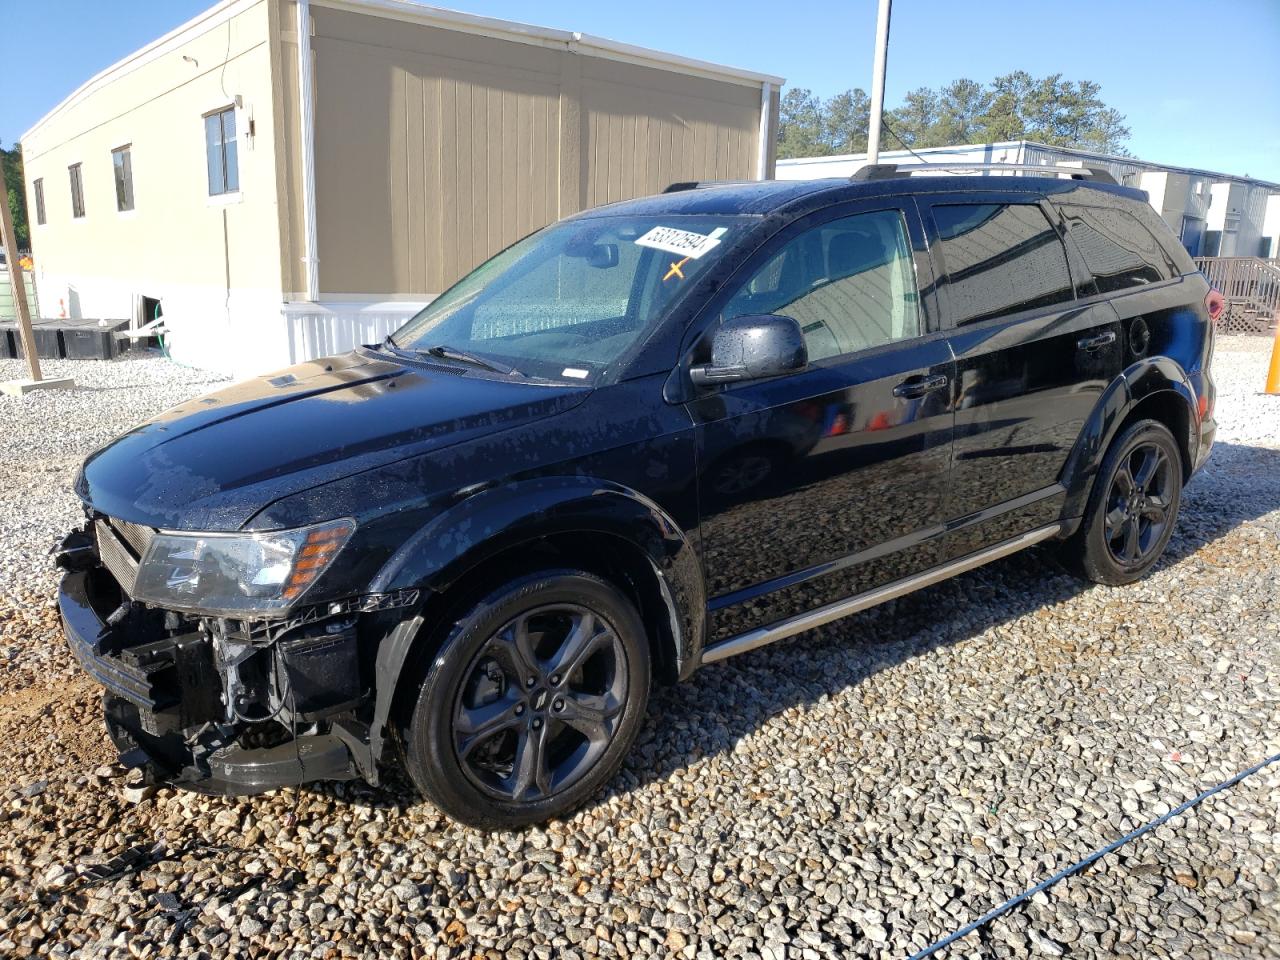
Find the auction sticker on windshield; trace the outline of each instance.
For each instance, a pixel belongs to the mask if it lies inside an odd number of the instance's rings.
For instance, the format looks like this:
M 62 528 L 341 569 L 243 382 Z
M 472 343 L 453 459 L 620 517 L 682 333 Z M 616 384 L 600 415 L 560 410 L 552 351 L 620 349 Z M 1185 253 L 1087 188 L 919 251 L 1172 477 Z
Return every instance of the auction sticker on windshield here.
M 708 235 L 701 234 L 664 226 L 656 226 L 634 241 L 638 245 L 657 249 L 698 259 L 720 244 L 722 235 L 727 232 L 727 228 L 721 227 L 715 229 Z

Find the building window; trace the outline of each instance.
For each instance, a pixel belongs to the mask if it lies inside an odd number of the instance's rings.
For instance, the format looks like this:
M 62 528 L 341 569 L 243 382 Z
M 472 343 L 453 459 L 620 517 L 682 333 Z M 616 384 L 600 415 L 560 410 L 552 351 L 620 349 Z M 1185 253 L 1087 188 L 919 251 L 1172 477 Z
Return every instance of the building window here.
M 46 211 L 43 184 L 43 178 L 38 178 L 33 181 L 33 190 L 36 214 L 36 219 L 37 225 L 42 225 L 46 223 Z
M 208 189 L 210 197 L 239 191 L 235 107 L 228 107 L 205 116 L 205 132 L 208 173 Z
M 134 209 L 134 197 L 131 164 L 131 146 L 127 145 L 112 151 L 116 197 L 118 211 L 129 211 Z
M 71 190 L 72 212 L 74 218 L 83 218 L 85 214 L 82 181 L 82 168 L 80 162 L 69 166 L 70 186 Z

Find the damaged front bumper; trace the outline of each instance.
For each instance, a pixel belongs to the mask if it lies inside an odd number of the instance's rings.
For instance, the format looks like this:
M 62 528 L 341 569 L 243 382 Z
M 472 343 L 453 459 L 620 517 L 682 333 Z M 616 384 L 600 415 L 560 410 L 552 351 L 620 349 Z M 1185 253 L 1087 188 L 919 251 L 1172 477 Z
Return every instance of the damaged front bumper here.
M 346 780 L 361 776 L 376 784 L 377 768 L 358 709 L 368 692 L 360 683 L 356 617 L 313 618 L 302 624 L 246 635 L 247 624 L 187 616 L 146 607 L 129 599 L 110 572 L 98 562 L 91 530 L 70 535 L 60 549 L 57 563 L 67 569 L 59 590 L 59 607 L 67 643 L 81 666 L 105 688 L 104 708 L 107 730 L 125 765 L 143 768 L 148 779 L 209 793 L 248 794 L 320 780 Z

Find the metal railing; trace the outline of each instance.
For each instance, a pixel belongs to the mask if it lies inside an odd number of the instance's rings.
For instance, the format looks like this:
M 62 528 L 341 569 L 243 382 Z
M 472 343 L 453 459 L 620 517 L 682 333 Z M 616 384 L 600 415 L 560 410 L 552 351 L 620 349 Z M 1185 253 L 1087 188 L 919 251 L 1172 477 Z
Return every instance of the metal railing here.
M 1280 316 L 1280 260 L 1251 257 L 1197 257 L 1194 262 L 1213 287 L 1219 291 L 1227 301 L 1227 308 L 1218 322 L 1219 332 L 1269 335 L 1273 331 Z
M 13 322 L 16 318 L 16 307 L 13 300 L 13 292 L 7 265 L 0 264 L 0 323 Z M 34 318 L 39 316 L 34 277 L 31 271 L 23 271 L 29 311 Z

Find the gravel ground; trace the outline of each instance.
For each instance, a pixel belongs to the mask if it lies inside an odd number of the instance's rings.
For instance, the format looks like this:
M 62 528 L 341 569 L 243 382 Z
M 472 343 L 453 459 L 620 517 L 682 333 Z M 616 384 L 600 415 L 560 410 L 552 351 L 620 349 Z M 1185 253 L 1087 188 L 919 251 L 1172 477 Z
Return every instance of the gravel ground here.
M 212 386 L 214 378 L 155 359 L 49 365 L 49 373 L 74 375 L 83 389 L 0 403 L 0 821 L 0 955 L 535 957 L 637 956 L 802 958 L 902 956 L 922 947 L 1060 868 L 1280 748 L 1280 398 L 1260 397 L 1269 342 L 1223 338 L 1217 350 L 1219 444 L 1205 472 L 1188 488 L 1171 552 L 1151 577 L 1128 589 L 1086 588 L 1062 572 L 1046 549 L 1011 558 L 827 628 L 702 671 L 691 683 L 657 693 L 638 746 L 608 793 L 568 821 L 518 833 L 484 835 L 453 825 L 399 784 L 378 791 L 359 784 L 280 791 L 247 801 L 125 789 L 99 725 L 96 690 L 69 663 L 48 601 L 55 581 L 43 551 L 77 516 L 69 485 L 76 463 L 94 446 L 147 415 Z M 948 957 L 1280 957 L 1280 763 L 1205 802 L 951 947 Z M 0 363 L 0 380 L 21 374 L 12 361 Z

